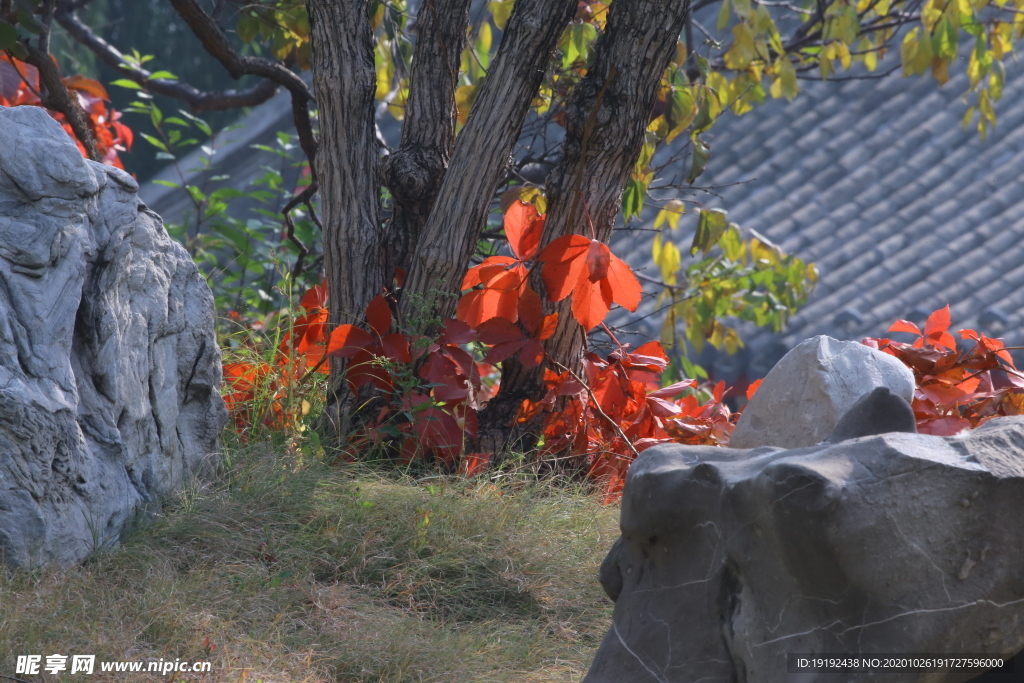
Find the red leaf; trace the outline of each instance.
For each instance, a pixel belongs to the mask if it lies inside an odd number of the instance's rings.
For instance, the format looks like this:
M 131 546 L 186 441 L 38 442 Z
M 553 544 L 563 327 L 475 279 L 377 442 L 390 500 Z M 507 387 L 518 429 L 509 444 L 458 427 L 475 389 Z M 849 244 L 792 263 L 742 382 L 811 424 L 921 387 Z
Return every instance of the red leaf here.
M 723 399 L 726 387 L 724 380 L 720 380 L 715 386 L 713 392 L 713 397 L 715 402 L 721 403 Z
M 581 271 L 578 281 L 572 292 L 572 311 L 573 315 L 583 328 L 588 332 L 602 322 L 609 312 L 612 301 L 611 287 L 607 279 L 591 282 L 586 273 Z
M 649 397 L 658 398 L 670 398 L 678 395 L 686 390 L 696 386 L 696 380 L 691 379 L 687 379 L 659 389 L 648 394 Z
M 519 355 L 519 359 L 523 366 L 528 367 L 535 367 L 544 361 L 545 353 L 544 347 L 537 341 L 531 339 L 525 343 Z
M 571 293 L 586 264 L 585 256 L 590 248 L 591 240 L 581 235 L 574 234 L 563 236 L 553 240 L 536 259 L 544 263 L 542 277 L 550 301 L 560 301 Z
M 299 304 L 307 311 L 311 311 L 317 308 L 325 308 L 327 304 L 327 285 L 326 280 L 324 282 L 311 288 L 305 292 Z
M 474 329 L 464 322 L 454 319 L 447 319 L 444 324 L 442 332 L 438 341 L 443 344 L 464 344 L 472 342 L 476 337 Z
M 345 357 L 353 356 L 361 350 L 373 345 L 375 341 L 371 335 L 362 329 L 354 325 L 340 325 L 332 331 L 328 342 L 327 353 L 334 356 Z
M 749 385 L 746 391 L 746 397 L 748 401 L 752 399 L 756 392 L 759 387 L 763 381 L 763 378 L 756 380 Z
M 543 305 L 539 296 L 531 287 L 525 286 L 520 294 L 519 305 L 519 320 L 527 330 L 531 338 L 541 341 L 548 339 L 553 335 L 557 327 L 558 312 L 543 316 Z
M 489 349 L 484 359 L 485 362 L 495 364 L 503 361 L 511 357 L 526 345 L 528 340 L 522 339 L 517 340 L 505 341 L 496 344 Z
M 478 332 L 480 341 L 489 345 L 494 345 L 507 342 L 524 340 L 525 336 L 521 330 L 512 322 L 504 318 L 496 317 L 483 322 L 479 327 Z
M 65 86 L 70 90 L 75 90 L 87 93 L 103 100 L 109 101 L 110 97 L 102 84 L 95 80 L 78 75 L 74 75 L 63 79 Z
M 478 327 L 481 323 L 494 317 L 502 317 L 514 322 L 518 319 L 518 289 L 519 279 L 515 278 L 515 286 L 507 287 L 489 287 L 469 292 L 461 298 L 457 307 L 457 318 L 472 327 Z
M 409 340 L 404 334 L 398 333 L 391 333 L 381 338 L 381 347 L 384 355 L 393 361 L 403 363 L 408 363 L 412 361 Z
M 462 456 L 459 468 L 459 472 L 466 477 L 473 477 L 483 473 L 487 468 L 493 456 L 493 453 L 467 453 Z
M 607 278 L 611 253 L 606 245 L 594 239 L 590 244 L 587 255 L 587 262 L 588 278 L 592 283 Z
M 623 261 L 611 253 L 608 271 L 608 278 L 611 282 L 614 302 L 632 312 L 638 307 L 642 293 L 642 287 L 630 267 Z
M 924 330 L 924 336 L 930 337 L 947 331 L 951 323 L 951 315 L 948 303 L 944 308 L 934 311 L 927 319 Z
M 887 331 L 892 332 L 905 332 L 915 334 L 919 336 L 923 336 L 918 326 L 911 322 L 906 320 L 900 319 L 895 322 Z
M 533 204 L 526 204 L 516 199 L 505 213 L 504 220 L 504 228 L 511 250 L 521 260 L 526 261 L 534 257 L 538 248 L 544 224 L 544 217 L 539 215 Z
M 387 334 L 392 322 L 392 316 L 388 303 L 383 295 L 376 295 L 369 303 L 366 310 L 366 321 L 369 326 L 378 336 L 382 337 Z
M 492 256 L 487 258 L 480 264 L 469 269 L 466 274 L 461 286 L 461 290 L 466 290 L 489 281 L 498 275 L 507 270 L 512 266 L 518 263 L 515 259 L 505 256 Z

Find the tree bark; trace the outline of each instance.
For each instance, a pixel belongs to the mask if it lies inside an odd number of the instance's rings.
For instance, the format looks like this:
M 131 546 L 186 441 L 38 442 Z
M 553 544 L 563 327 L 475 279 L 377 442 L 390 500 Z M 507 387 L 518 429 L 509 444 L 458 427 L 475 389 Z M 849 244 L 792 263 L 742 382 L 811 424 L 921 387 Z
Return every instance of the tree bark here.
M 566 133 L 562 160 L 547 177 L 546 190 L 549 208 L 541 246 L 564 234 L 579 233 L 589 236 L 583 203 L 592 218 L 597 239 L 608 243 L 620 208 L 622 192 L 640 153 L 662 75 L 670 61 L 690 7 L 690 0 L 617 0 L 610 5 L 607 27 L 596 48 L 596 57 L 586 76 L 578 83 L 566 106 Z M 514 361 L 505 361 L 499 393 L 488 405 L 481 419 L 481 436 L 488 441 L 481 448 L 498 448 L 523 398 L 537 399 L 542 392 L 542 368 L 526 368 Z M 575 369 L 579 365 L 585 342 L 584 334 L 572 315 L 568 298 L 554 307 L 560 314 L 555 334 L 546 342 L 546 352 L 558 364 Z
M 464 128 L 458 136 L 452 158 L 414 253 L 406 280 L 400 310 L 403 320 L 416 313 L 414 298 L 432 300 L 431 292 L 456 293 L 485 223 L 492 199 L 522 128 L 527 112 L 541 82 L 550 56 L 562 31 L 577 7 L 577 0 L 517 0 L 494 60 Z M 449 318 L 455 307 L 455 298 L 443 297 L 435 303 L 441 319 Z
M 429 215 L 454 147 L 456 114 L 455 97 L 462 51 L 466 43 L 471 0 L 424 0 L 415 19 L 416 42 L 400 147 L 388 157 L 385 166 L 385 182 L 394 197 L 393 213 L 389 223 L 386 276 L 389 282 L 398 268 L 410 270 L 410 258 Z
M 365 1 L 306 0 L 310 21 L 314 86 L 319 109 L 320 141 L 316 163 L 323 213 L 323 246 L 331 326 L 362 320 L 367 304 L 384 286 L 383 234 L 380 221 L 380 197 L 381 179 L 379 153 L 375 138 L 374 105 L 376 78 L 374 69 L 373 38 Z M 338 428 L 340 416 L 337 397 L 344 394 L 342 382 L 344 367 L 342 359 L 332 357 L 329 405 L 329 418 Z

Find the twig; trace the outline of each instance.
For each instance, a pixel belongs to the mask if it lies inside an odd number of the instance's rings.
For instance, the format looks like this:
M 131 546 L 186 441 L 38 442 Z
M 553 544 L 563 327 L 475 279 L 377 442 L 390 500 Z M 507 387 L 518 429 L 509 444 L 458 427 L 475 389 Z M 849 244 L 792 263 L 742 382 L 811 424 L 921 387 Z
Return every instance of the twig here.
M 634 454 L 634 457 L 639 457 L 639 453 L 625 434 L 621 427 L 605 413 L 597 401 L 593 399 L 593 392 L 587 383 L 581 378 L 571 369 L 552 359 L 552 362 L 557 366 L 568 373 L 587 390 L 589 396 L 588 400 L 602 417 L 613 426 L 618 435 Z
M 309 252 L 308 247 L 294 234 L 294 223 L 291 217 L 291 212 L 300 204 L 305 204 L 314 222 L 322 229 L 320 222 L 316 217 L 310 202 L 311 198 L 318 191 L 318 183 L 314 181 L 300 193 L 292 198 L 282 210 L 286 230 L 285 232 L 287 239 L 295 245 L 299 253 L 291 272 L 292 281 L 295 282 L 303 270 L 303 263 Z

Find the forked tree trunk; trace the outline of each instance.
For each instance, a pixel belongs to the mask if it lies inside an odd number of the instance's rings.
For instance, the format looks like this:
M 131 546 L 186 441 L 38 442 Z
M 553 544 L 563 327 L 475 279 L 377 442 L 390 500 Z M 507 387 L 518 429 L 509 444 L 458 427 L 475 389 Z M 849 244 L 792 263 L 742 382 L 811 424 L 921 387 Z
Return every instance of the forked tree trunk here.
M 672 57 L 690 7 L 689 0 L 618 0 L 610 5 L 607 26 L 596 48 L 596 60 L 571 96 L 565 116 L 566 130 L 563 159 L 547 177 L 546 188 L 549 209 L 542 246 L 562 235 L 574 233 L 589 235 L 583 203 L 593 221 L 597 239 L 608 243 L 621 205 L 621 195 L 640 153 L 661 78 Z M 481 450 L 501 449 L 505 444 L 517 408 L 524 399 L 538 399 L 543 390 L 541 368 L 526 368 L 512 359 L 504 364 L 499 394 L 489 403 L 481 421 Z M 553 308 L 561 313 L 555 334 L 546 342 L 546 351 L 559 366 L 578 368 L 586 339 L 572 315 L 568 298 Z
M 455 97 L 463 48 L 466 44 L 471 0 L 424 0 L 414 20 L 415 44 L 400 147 L 386 159 L 384 181 L 394 198 L 394 206 L 387 230 L 386 275 L 390 282 L 398 268 L 409 271 L 411 257 L 438 193 L 454 147 L 456 115 Z
M 519 136 L 529 108 L 542 80 L 558 38 L 577 7 L 577 0 L 517 0 L 490 68 L 464 127 L 458 136 L 452 158 L 427 221 L 416 246 L 405 283 L 400 311 L 404 318 L 416 314 L 416 299 L 434 301 L 441 319 L 450 317 L 456 305 L 453 295 L 457 293 L 484 225 L 495 192 L 503 177 L 508 159 Z M 448 296 L 434 297 L 436 291 Z

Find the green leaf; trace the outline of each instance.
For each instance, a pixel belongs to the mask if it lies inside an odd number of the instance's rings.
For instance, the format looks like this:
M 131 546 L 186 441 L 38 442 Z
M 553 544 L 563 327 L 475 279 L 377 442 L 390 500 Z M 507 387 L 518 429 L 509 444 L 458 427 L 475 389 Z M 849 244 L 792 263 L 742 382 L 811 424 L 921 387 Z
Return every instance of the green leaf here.
M 725 212 L 720 210 L 701 210 L 699 214 L 698 223 L 691 246 L 690 253 L 693 257 L 700 251 L 705 255 L 717 244 L 724 234 L 728 226 Z
M 113 85 L 128 89 L 139 90 L 143 90 L 143 87 L 135 82 L 127 79 L 118 79 L 111 82 L 111 85 Z
M 0 21 L 0 50 L 11 50 L 16 45 L 20 47 L 19 42 L 19 35 L 16 27 L 9 23 Z
M 150 74 L 149 79 L 178 80 L 177 76 L 170 72 L 165 70 L 161 70 Z
M 240 40 L 244 43 L 250 43 L 254 41 L 258 35 L 260 26 L 257 18 L 248 13 L 242 13 L 239 17 L 236 26 L 236 32 Z
M 728 25 L 730 14 L 729 0 L 722 0 L 722 4 L 717 19 L 716 30 L 720 32 Z
M 643 206 L 646 189 L 642 182 L 631 178 L 628 182 L 623 197 L 623 213 L 624 221 L 628 221 L 631 216 L 640 216 Z
M 144 133 L 139 133 L 142 137 L 155 147 L 165 152 L 170 152 L 166 146 L 162 141 L 155 137 L 151 135 Z
M 709 146 L 702 141 L 697 136 L 693 136 L 692 141 L 692 162 L 690 172 L 686 181 L 692 184 L 703 172 L 710 155 L 711 150 Z
M 45 27 L 33 17 L 30 12 L 20 11 L 17 14 L 18 25 L 30 32 L 37 35 L 42 33 L 45 31 Z

